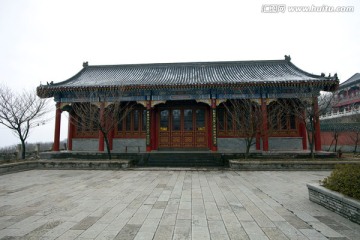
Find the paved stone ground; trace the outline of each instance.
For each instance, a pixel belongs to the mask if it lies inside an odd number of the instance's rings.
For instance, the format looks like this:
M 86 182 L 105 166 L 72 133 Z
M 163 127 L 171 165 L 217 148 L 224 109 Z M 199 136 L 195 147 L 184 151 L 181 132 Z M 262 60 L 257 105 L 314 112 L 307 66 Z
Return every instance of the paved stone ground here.
M 0 176 L 0 239 L 183 239 L 339 239 L 360 239 L 360 226 L 345 219 L 308 200 L 306 183 L 315 182 L 327 176 L 330 172 L 244 172 L 222 171 L 90 171 L 70 170 L 35 170 Z

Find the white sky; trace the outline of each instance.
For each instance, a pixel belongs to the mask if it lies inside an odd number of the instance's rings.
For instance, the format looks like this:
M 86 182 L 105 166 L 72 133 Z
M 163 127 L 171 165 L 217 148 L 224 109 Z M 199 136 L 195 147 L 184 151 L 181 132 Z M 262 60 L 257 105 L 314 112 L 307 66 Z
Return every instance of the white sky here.
M 294 64 L 306 71 L 316 74 L 337 72 L 341 82 L 347 79 L 360 70 L 360 1 L 305 0 L 301 1 L 269 0 L 244 1 L 180 0 L 148 0 L 116 1 L 104 0 L 100 1 L 82 0 L 0 0 L 0 82 L 15 90 L 33 90 L 41 83 L 62 81 L 71 77 L 81 70 L 83 61 L 89 61 L 89 65 L 198 61 L 266 60 L 271 59 L 283 59 L 285 54 L 290 54 Z M 261 13 L 262 5 L 271 3 L 301 6 L 321 5 L 334 6 L 354 6 L 354 13 L 282 13 Z M 50 121 L 47 125 L 34 129 L 27 142 L 53 141 L 54 121 Z M 0 126 L 0 147 L 11 145 L 20 142 L 5 126 Z M 67 138 L 67 117 L 62 114 L 61 139 Z

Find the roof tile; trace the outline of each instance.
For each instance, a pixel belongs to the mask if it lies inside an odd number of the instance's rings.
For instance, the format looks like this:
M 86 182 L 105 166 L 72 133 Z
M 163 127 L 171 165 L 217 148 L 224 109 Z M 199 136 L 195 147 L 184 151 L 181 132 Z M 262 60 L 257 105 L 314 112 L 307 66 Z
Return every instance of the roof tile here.
M 282 83 L 312 81 L 337 80 L 337 79 L 311 74 L 300 69 L 287 60 L 268 60 L 266 61 L 245 61 L 223 62 L 205 62 L 183 63 L 143 64 L 117 65 L 84 65 L 84 68 L 76 75 L 65 81 L 49 85 L 43 85 L 39 87 L 43 90 L 50 90 L 51 92 L 67 88 L 107 87 L 120 86 L 145 86 L 152 87 L 160 85 L 179 86 L 198 85 L 196 86 L 219 84 L 268 83 Z

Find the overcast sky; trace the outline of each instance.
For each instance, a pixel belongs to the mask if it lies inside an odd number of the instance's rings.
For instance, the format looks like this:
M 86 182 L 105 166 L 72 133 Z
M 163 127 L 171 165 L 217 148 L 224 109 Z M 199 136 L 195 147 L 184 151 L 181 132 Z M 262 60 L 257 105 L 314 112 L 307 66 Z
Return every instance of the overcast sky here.
M 81 70 L 83 61 L 89 61 L 89 65 L 169 62 L 255 60 L 283 59 L 285 54 L 290 55 L 294 64 L 304 70 L 314 74 L 327 73 L 338 73 L 341 83 L 360 70 L 360 1 L 339 1 L 319 0 L 303 1 L 259 0 L 246 2 L 241 0 L 232 1 L 190 0 L 172 1 L 144 0 L 120 1 L 60 0 L 56 1 L 46 0 L 0 0 L 0 82 L 17 91 L 24 90 L 34 90 L 40 83 L 65 81 Z M 346 13 L 314 12 L 288 12 L 288 6 L 313 6 L 354 6 L 354 12 Z M 53 141 L 54 121 L 50 121 L 47 125 L 34 129 L 27 142 Z M 0 126 L 0 147 L 18 143 L 18 139 L 4 126 Z M 261 9 L 268 10 L 264 4 L 286 4 L 285 13 L 263 13 Z M 67 132 L 67 116 L 62 114 L 61 139 L 65 139 Z M 55 113 L 54 102 L 51 102 L 53 110 Z

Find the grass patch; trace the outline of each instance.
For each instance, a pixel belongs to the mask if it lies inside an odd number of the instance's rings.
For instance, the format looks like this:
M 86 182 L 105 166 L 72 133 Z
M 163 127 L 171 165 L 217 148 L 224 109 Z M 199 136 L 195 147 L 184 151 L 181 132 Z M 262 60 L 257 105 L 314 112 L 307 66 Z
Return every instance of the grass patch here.
M 336 191 L 353 198 L 360 200 L 360 165 L 348 164 L 343 165 L 337 165 L 335 169 L 334 169 L 329 177 L 325 178 L 322 182 L 323 186 L 331 190 Z

